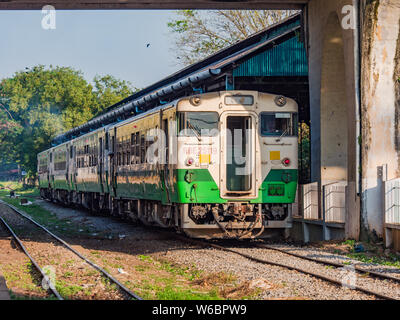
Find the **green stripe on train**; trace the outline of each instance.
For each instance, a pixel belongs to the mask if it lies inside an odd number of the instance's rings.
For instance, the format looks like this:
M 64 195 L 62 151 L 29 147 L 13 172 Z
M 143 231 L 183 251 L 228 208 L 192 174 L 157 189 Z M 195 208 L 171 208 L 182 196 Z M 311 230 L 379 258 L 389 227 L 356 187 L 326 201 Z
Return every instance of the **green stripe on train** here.
M 177 179 L 178 203 L 225 203 L 229 201 L 220 197 L 220 190 L 218 186 L 207 169 L 192 169 L 188 170 L 182 169 L 177 169 Z M 259 197 L 250 201 L 252 203 L 293 203 L 295 199 L 297 187 L 298 175 L 298 170 L 271 170 L 259 189 Z

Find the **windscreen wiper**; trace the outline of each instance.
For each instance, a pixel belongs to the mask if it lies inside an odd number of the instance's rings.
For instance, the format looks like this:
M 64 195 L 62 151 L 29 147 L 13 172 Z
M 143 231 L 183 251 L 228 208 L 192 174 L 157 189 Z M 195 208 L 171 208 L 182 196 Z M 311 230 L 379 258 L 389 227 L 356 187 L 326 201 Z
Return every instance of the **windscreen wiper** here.
M 282 134 L 278 139 L 275 140 L 278 141 L 282 141 L 280 140 L 284 137 L 283 136 L 287 135 L 286 134 L 289 130 L 289 128 L 286 128 L 284 132 Z
M 187 123 L 188 127 L 192 129 L 194 132 L 198 140 L 201 141 L 201 135 L 197 129 L 198 128 L 195 128 L 188 120 Z

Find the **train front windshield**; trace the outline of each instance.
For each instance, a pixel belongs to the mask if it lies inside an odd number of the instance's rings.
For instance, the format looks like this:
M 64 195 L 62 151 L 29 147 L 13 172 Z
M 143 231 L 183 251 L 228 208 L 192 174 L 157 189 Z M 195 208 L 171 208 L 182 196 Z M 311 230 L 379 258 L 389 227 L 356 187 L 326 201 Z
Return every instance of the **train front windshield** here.
M 261 113 L 261 127 L 260 131 L 262 136 L 297 136 L 297 114 L 293 113 Z
M 215 136 L 217 132 L 218 128 L 219 117 L 218 113 L 214 112 L 181 112 L 178 114 L 179 126 L 179 130 L 182 135 L 187 136 L 191 136 L 195 135 L 200 136 L 200 135 L 209 136 Z

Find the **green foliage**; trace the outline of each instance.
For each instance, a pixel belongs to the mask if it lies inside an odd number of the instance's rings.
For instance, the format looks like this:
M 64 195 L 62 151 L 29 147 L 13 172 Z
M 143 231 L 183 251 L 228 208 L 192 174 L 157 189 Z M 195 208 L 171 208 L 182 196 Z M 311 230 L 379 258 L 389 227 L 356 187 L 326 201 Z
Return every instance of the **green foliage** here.
M 120 101 L 129 96 L 133 93 L 132 89 L 132 85 L 129 81 L 119 80 L 114 77 L 110 75 L 107 75 L 102 77 L 98 76 L 94 77 L 95 89 L 95 95 L 98 102 L 98 112 L 102 111 L 108 107 Z M 139 89 L 134 88 L 135 92 Z
M 86 81 L 81 72 L 68 67 L 56 67 L 39 65 L 25 71 L 16 72 L 13 77 L 1 80 L 0 87 L 0 154 L 3 161 L 18 163 L 31 175 L 35 175 L 37 153 L 49 147 L 52 139 L 58 134 L 84 123 L 112 104 L 132 94 L 131 83 L 118 80 L 109 75 L 101 77 L 97 75 L 94 80 L 94 87 Z
M 310 138 L 311 140 L 310 131 L 310 127 L 306 123 L 302 122 L 299 127 L 299 142 L 298 140 L 299 146 L 299 159 L 300 181 L 303 183 L 310 183 L 310 167 L 311 151 Z

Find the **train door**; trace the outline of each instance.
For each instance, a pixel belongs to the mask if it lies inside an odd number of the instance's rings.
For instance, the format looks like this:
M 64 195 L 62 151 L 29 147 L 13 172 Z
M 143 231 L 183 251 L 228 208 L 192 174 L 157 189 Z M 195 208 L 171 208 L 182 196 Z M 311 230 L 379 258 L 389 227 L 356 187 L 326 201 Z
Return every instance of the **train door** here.
M 109 179 L 110 165 L 110 155 L 111 151 L 110 142 L 110 137 L 109 133 L 106 128 L 105 132 L 104 141 L 104 146 L 103 165 L 103 180 L 104 192 L 109 194 L 110 190 L 110 183 Z
M 103 174 L 104 170 L 104 141 L 103 137 L 100 137 L 99 140 L 98 159 L 99 159 L 98 164 L 98 179 L 100 186 L 101 193 L 104 193 L 104 178 Z
M 50 157 L 49 155 L 50 163 L 49 167 L 50 171 L 50 177 L 49 182 L 50 188 L 53 188 L 54 190 L 54 167 L 53 162 L 54 164 L 53 159 L 54 161 L 53 156 L 53 151 L 50 151 Z
M 116 139 L 117 130 L 118 129 L 114 128 L 111 137 L 111 144 L 110 149 L 111 147 L 111 153 L 109 153 L 110 157 L 109 162 L 110 160 L 110 179 L 109 177 L 110 185 L 109 183 L 110 193 L 114 196 L 116 196 L 116 189 L 117 185 L 116 172 L 117 172 L 116 168 L 117 164 L 117 161 L 116 152 L 117 154 Z
M 256 150 L 256 129 L 257 117 L 246 112 L 224 112 L 221 116 L 222 129 L 221 136 L 221 177 L 220 186 L 222 198 L 255 198 L 257 194 L 256 185 L 256 170 L 255 166 Z
M 71 157 L 70 152 L 71 152 L 69 142 L 65 147 L 65 157 L 66 167 L 65 175 L 67 186 L 67 188 L 70 192 L 71 188 L 70 170 L 70 161 Z
M 46 171 L 47 183 L 49 189 L 51 187 L 50 182 L 50 164 L 51 166 L 50 159 L 50 152 L 47 152 L 46 157 L 47 157 L 46 161 L 47 159 L 47 173 Z
M 170 163 L 170 153 L 169 124 L 168 117 L 164 118 L 162 118 L 162 129 L 164 133 L 165 137 L 165 154 L 161 172 L 162 180 L 162 185 L 164 190 L 165 198 L 165 200 L 163 196 L 163 200 L 168 203 L 170 203 L 170 184 L 169 180 L 171 174 L 169 165 Z

